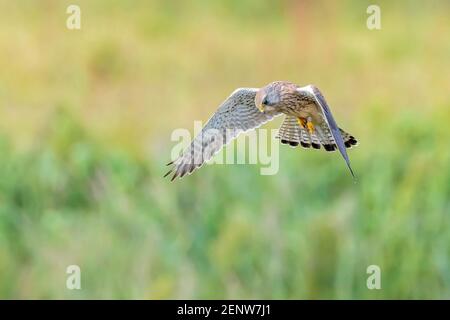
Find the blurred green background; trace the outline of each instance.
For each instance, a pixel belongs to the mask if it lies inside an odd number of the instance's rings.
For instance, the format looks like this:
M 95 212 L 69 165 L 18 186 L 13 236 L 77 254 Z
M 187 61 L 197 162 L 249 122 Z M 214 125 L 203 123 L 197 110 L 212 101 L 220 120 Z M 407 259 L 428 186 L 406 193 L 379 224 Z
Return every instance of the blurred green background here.
M 450 298 L 450 128 L 450 26 L 448 1 L 376 1 L 381 7 L 382 30 L 367 30 L 367 8 L 374 1 L 271 1 L 249 0 L 217 1 L 137 1 L 101 0 L 91 1 L 1 1 L 0 10 L 0 298 L 141 298 L 145 299 L 182 298 L 268 298 L 307 299 Z M 340 125 L 360 139 L 360 146 L 349 153 L 359 180 L 354 184 L 339 154 L 280 147 L 280 170 L 275 176 L 260 176 L 259 165 L 211 165 L 173 184 L 162 178 L 173 145 L 169 135 L 176 128 L 193 129 L 193 120 L 207 120 L 220 102 L 237 87 L 259 87 L 274 80 L 289 80 L 302 85 L 314 83 L 323 91 Z M 381 290 L 366 289 L 366 268 L 374 263 L 382 268 Z M 66 29 L 66 7 L 77 3 L 81 9 L 81 30 Z M 67 265 L 80 265 L 82 290 L 66 290 Z M 282 119 L 278 119 L 267 127 L 276 128 Z

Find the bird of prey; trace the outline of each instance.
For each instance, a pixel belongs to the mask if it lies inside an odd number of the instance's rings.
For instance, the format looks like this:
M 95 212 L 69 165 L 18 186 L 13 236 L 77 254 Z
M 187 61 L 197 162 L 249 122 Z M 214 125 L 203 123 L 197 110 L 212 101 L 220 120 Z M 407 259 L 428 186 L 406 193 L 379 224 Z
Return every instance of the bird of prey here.
M 310 85 L 300 87 L 293 83 L 285 81 L 275 81 L 261 88 L 240 88 L 234 91 L 219 107 L 200 132 L 182 154 L 175 160 L 167 164 L 173 167 L 164 177 L 173 173 L 171 180 L 191 173 L 207 161 L 225 145 L 242 133 L 256 128 L 278 116 L 284 114 L 285 118 L 279 130 L 278 137 L 282 144 L 287 144 L 294 147 L 299 145 L 305 148 L 321 149 L 321 145 L 327 151 L 333 151 L 338 149 L 345 161 L 353 177 L 354 175 L 346 150 L 357 144 L 357 140 L 351 135 L 338 127 L 329 107 L 325 99 L 317 87 Z

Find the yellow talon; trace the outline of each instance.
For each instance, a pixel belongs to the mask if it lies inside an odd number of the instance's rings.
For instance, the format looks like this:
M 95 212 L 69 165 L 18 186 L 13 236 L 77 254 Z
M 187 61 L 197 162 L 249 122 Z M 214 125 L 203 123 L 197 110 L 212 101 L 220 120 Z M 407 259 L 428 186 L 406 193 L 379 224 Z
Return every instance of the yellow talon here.
M 315 129 L 313 123 L 309 121 L 306 123 L 306 125 L 308 130 L 310 134 L 313 134 Z
M 299 116 L 298 121 L 299 125 L 303 128 L 306 128 L 307 122 L 308 121 L 304 118 L 300 118 Z

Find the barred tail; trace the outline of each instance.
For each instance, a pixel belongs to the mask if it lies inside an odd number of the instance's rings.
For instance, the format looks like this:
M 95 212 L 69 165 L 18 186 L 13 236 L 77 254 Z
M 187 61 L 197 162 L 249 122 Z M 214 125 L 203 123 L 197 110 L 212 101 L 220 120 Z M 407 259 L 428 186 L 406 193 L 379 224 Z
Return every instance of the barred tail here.
M 346 148 L 350 148 L 353 146 L 357 146 L 358 144 L 358 142 L 355 137 L 350 134 L 346 132 L 340 128 L 340 132 L 345 144 Z
M 297 122 L 297 118 L 287 115 L 286 116 L 279 130 L 279 132 L 277 138 L 279 138 L 282 144 L 288 144 L 293 147 L 294 147 L 298 146 L 301 142 L 302 141 L 300 128 Z
M 279 138 L 282 144 L 287 144 L 293 147 L 300 145 L 305 148 L 309 148 L 320 149 L 322 145 L 326 151 L 334 151 L 338 148 L 328 126 L 325 122 L 315 127 L 315 133 L 311 134 L 299 125 L 296 117 L 287 115 L 286 116 L 279 130 L 277 138 Z M 340 130 L 346 148 L 350 148 L 353 146 L 357 145 L 357 141 L 353 136 L 341 129 Z
M 321 143 L 326 151 L 334 151 L 338 149 L 334 138 L 327 124 L 324 122 L 319 125 L 315 127 L 317 135 L 318 135 Z M 339 128 L 340 132 L 346 148 L 350 148 L 357 145 L 357 141 L 355 137 L 348 133 L 343 130 L 344 129 Z

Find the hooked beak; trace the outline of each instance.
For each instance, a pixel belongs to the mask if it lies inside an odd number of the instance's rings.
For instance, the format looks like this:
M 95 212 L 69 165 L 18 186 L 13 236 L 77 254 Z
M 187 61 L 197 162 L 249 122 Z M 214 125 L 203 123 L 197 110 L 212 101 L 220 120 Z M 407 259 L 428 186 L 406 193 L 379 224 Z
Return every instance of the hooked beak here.
M 268 106 L 268 103 L 267 96 L 266 94 L 260 102 L 259 102 L 258 106 L 257 106 L 260 111 L 260 112 L 264 113 Z

